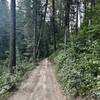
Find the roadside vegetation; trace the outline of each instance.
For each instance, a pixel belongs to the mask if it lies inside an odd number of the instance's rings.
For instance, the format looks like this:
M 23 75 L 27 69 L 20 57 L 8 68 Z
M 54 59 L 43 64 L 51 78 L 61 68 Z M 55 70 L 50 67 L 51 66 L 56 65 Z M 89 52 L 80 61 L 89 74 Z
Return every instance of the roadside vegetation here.
M 79 33 L 75 35 L 73 32 L 71 35 L 71 37 L 68 43 L 66 52 L 63 50 L 59 50 L 55 53 L 50 56 L 51 61 L 53 61 L 56 65 L 55 70 L 56 68 L 56 71 L 57 77 L 62 86 L 64 90 L 66 95 L 70 95 L 75 97 L 80 96 L 84 98 L 84 97 L 95 98 L 96 100 L 100 100 L 100 16 L 99 18 L 100 10 L 100 1 L 98 0 L 98 1 L 95 7 L 92 12 L 87 11 L 87 14 L 82 25 Z M 88 21 L 92 16 L 92 25 L 90 26 L 88 26 Z

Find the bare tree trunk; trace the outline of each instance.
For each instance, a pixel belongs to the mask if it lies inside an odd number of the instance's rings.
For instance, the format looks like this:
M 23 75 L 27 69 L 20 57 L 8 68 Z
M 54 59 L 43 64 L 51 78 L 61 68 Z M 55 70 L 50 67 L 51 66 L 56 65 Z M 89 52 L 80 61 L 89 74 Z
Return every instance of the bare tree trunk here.
M 84 4 L 83 2 L 84 6 L 85 11 L 84 12 L 86 18 L 87 8 L 87 2 L 88 1 L 84 0 Z
M 11 27 L 10 40 L 10 64 L 9 65 L 11 74 L 12 72 L 13 74 L 15 69 L 16 63 L 16 0 L 11 0 Z
M 36 51 L 37 57 L 36 58 L 40 57 L 39 56 L 39 48 L 42 37 L 42 35 L 45 29 L 45 22 L 47 10 L 48 4 L 48 0 L 46 0 L 45 7 L 45 12 L 43 20 L 41 25 L 43 25 L 41 27 L 39 39 L 37 44 Z
M 64 40 L 65 46 L 65 51 L 66 49 L 67 41 L 69 37 L 69 18 L 70 6 L 70 1 L 68 0 L 69 1 L 65 0 L 65 40 L 64 38 L 65 42 Z
M 79 12 L 78 14 L 79 10 L 79 5 L 77 0 L 76 2 L 76 33 L 78 33 L 78 24 L 79 20 L 78 22 L 78 18 Z
M 54 51 L 56 51 L 56 32 L 55 19 L 55 2 L 56 1 L 52 0 L 52 20 L 53 32 L 53 39 Z
M 35 15 L 34 19 L 35 23 L 34 25 L 34 29 L 33 42 L 33 62 L 36 63 L 36 40 L 37 28 L 37 0 L 35 0 Z

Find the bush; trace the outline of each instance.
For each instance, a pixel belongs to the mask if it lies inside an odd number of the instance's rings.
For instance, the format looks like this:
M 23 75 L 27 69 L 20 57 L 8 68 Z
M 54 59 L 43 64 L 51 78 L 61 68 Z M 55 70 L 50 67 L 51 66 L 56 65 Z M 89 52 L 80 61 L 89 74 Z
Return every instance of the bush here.
M 56 69 L 57 77 L 61 84 L 67 96 L 67 94 L 68 94 L 72 96 L 83 96 L 81 97 L 88 96 L 93 96 L 96 91 L 98 90 L 97 85 L 98 81 L 97 77 L 99 76 L 100 72 L 100 59 L 99 44 L 100 42 L 97 40 L 92 41 L 87 39 L 81 40 L 80 41 L 78 37 L 78 41 L 77 38 L 74 42 L 73 48 L 72 46 L 70 46 L 68 47 L 66 53 L 63 50 L 58 53 L 56 54 L 58 55 L 52 54 L 55 55 L 52 59 L 54 59 L 54 63 L 55 61 L 57 66 Z M 74 51 L 73 49 L 74 47 Z

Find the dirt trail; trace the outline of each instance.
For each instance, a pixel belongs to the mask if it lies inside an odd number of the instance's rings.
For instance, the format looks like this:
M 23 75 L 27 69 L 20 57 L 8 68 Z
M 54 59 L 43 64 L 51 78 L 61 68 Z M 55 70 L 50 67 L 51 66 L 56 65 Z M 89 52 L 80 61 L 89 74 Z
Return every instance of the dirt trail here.
M 67 99 L 63 96 L 58 83 L 57 82 L 57 81 L 54 74 L 53 70 L 51 66 L 51 63 L 47 60 L 49 59 L 46 59 L 42 61 L 36 69 L 31 72 L 28 78 L 28 79 L 23 82 L 22 82 L 21 86 L 20 86 L 18 91 L 12 96 L 7 100 L 65 100 Z

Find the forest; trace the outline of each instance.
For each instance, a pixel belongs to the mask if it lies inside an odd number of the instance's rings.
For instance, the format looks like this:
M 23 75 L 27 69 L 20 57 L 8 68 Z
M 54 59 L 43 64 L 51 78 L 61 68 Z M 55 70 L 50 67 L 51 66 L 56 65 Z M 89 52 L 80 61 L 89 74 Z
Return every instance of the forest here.
M 0 100 L 100 100 L 100 0 L 0 0 Z M 32 71 L 33 78 L 31 80 L 33 84 L 37 84 L 46 79 L 44 78 L 40 81 L 37 76 L 46 77 L 48 83 L 46 85 L 49 89 L 49 85 L 50 81 L 52 86 L 57 83 L 51 81 L 56 80 L 59 85 L 60 83 L 61 90 L 63 91 L 63 95 L 68 99 L 55 99 L 49 97 L 54 97 L 58 93 L 54 92 L 52 95 L 48 92 L 45 93 L 49 96 L 44 99 L 42 98 L 44 95 L 40 97 L 35 95 L 42 94 L 42 87 L 41 89 L 36 85 L 32 86 L 38 88 L 36 94 L 34 93 L 35 89 L 32 90 L 34 95 L 32 99 L 28 98 L 28 99 L 20 97 L 21 93 L 19 94 L 22 81 L 25 85 L 25 80 L 29 82 L 26 77 L 31 78 L 30 72 Z M 20 98 L 13 99 L 18 93 Z M 54 73 L 54 80 L 53 77 L 53 71 Z M 40 69 L 37 69 L 39 65 Z M 48 77 L 51 79 L 48 81 Z M 35 72 L 36 70 L 39 70 L 35 73 Z M 25 86 L 28 88 L 30 86 Z M 39 88 L 41 92 L 38 91 Z M 43 70 L 43 74 L 41 74 L 42 72 Z M 40 82 L 35 81 L 37 80 Z

